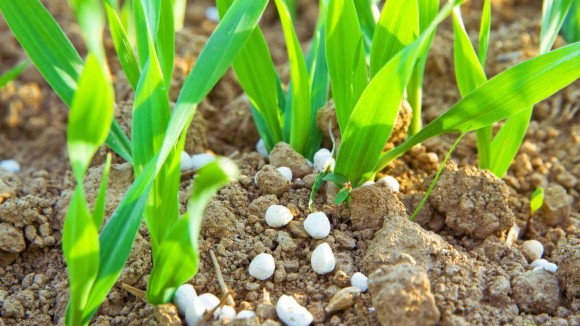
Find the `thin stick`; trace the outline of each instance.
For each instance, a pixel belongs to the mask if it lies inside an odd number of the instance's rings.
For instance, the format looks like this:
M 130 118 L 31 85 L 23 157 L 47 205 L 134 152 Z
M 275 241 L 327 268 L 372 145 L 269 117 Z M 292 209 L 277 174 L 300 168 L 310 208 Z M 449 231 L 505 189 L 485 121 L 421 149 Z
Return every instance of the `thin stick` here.
M 122 283 L 121 287 L 138 298 L 145 302 L 146 302 L 146 292 L 130 285 L 125 283 Z
M 216 272 L 216 276 L 218 280 L 218 283 L 224 295 L 226 295 L 228 305 L 235 307 L 235 303 L 232 296 L 231 297 L 231 292 L 230 290 L 223 279 L 220 266 L 214 253 L 210 248 L 210 256 Z

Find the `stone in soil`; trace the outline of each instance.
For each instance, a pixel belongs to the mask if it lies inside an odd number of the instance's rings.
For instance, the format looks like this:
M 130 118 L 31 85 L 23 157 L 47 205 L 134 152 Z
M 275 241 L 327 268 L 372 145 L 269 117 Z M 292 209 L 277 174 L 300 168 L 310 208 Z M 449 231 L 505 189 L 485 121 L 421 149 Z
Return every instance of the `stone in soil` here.
M 408 263 L 405 263 L 392 266 L 383 266 L 370 275 L 369 290 L 371 294 L 373 305 L 376 310 L 378 318 L 382 325 L 433 325 L 439 321 L 440 315 L 439 310 L 435 304 L 435 299 L 431 291 L 431 285 L 428 276 L 422 268 Z
M 281 167 L 285 166 L 289 168 L 292 172 L 293 176 L 297 178 L 301 178 L 310 173 L 311 173 L 311 169 L 308 164 L 307 160 L 301 155 L 294 150 L 289 144 L 283 143 L 277 143 L 274 147 L 270 153 L 269 160 L 270 158 L 270 163 L 276 167 Z
M 557 277 L 553 274 L 547 271 L 541 269 L 526 272 L 513 279 L 512 284 L 513 298 L 521 311 L 536 314 L 547 313 L 551 314 L 555 312 L 560 303 L 560 290 Z
M 445 217 L 445 223 L 459 235 L 466 234 L 482 240 L 493 234 L 508 230 L 516 219 L 508 205 L 508 195 L 507 188 L 504 182 L 496 177 L 488 171 L 484 171 L 471 167 L 457 169 L 454 164 L 449 164 L 438 180 L 429 198 L 430 204 Z
M 350 209 L 352 226 L 354 230 L 374 229 L 378 229 L 383 225 L 384 221 L 392 216 L 396 216 L 405 215 L 406 209 L 393 192 L 390 191 L 385 183 L 377 183 L 371 186 L 361 187 L 353 190 L 351 193 L 352 200 Z
M 286 192 L 292 183 L 281 173 L 272 165 L 264 165 L 261 169 L 256 175 L 255 179 L 258 186 L 262 194 L 271 194 L 279 196 Z

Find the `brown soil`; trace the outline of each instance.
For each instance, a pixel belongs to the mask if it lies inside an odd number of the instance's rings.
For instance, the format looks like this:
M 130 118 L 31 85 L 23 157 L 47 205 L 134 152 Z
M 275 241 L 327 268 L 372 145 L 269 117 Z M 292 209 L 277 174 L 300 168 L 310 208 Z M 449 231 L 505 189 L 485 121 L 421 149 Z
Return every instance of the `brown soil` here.
M 536 107 L 525 142 L 503 181 L 477 169 L 475 139 L 471 134 L 463 140 L 419 216 L 414 223 L 407 218 L 423 196 L 443 156 L 453 143 L 454 134 L 427 141 L 388 166 L 384 173 L 394 176 L 401 184 L 401 193 L 395 194 L 378 184 L 354 191 L 351 208 L 331 205 L 336 189 L 327 184 L 316 197 L 314 211 L 323 211 L 331 218 L 332 234 L 323 240 L 312 240 L 305 231 L 302 223 L 308 214 L 308 200 L 315 176 L 300 156 L 281 144 L 268 162 L 253 151 L 258 135 L 234 75 L 231 70 L 203 103 L 189 133 L 188 150 L 193 153 L 209 151 L 233 157 L 243 173 L 239 180 L 221 189 L 205 212 L 200 241 L 201 270 L 190 282 L 198 292 L 222 295 L 208 251 L 214 250 L 227 286 L 232 289 L 237 311 L 248 309 L 256 311 L 259 318 L 235 325 L 278 321 L 271 305 L 265 299 L 268 295 L 274 304 L 282 294 L 292 295 L 313 314 L 315 324 L 336 325 L 417 324 L 466 325 L 513 324 L 580 325 L 580 181 L 580 86 L 578 82 Z M 16 174 L 0 171 L 0 325 L 43 325 L 62 324 L 68 293 L 67 274 L 60 247 L 63 219 L 74 184 L 65 152 L 67 109 L 34 69 L 30 69 L 0 92 L 0 160 L 16 159 L 23 168 Z M 147 230 L 142 226 L 118 285 L 113 288 L 93 321 L 95 325 L 155 325 L 177 320 L 170 307 L 156 310 L 120 287 L 121 282 L 143 290 L 152 265 Z M 492 75 L 536 53 L 541 5 L 539 1 L 494 0 L 494 17 L 488 71 Z M 426 70 L 424 120 L 428 122 L 449 108 L 458 98 L 452 65 L 452 30 L 447 22 L 440 30 Z M 175 79 L 171 95 L 174 101 L 179 88 L 215 24 L 205 19 L 205 10 L 213 1 L 206 0 L 190 2 L 185 30 L 178 34 Z M 347 309 L 327 314 L 324 310 L 335 293 L 350 285 L 349 277 L 358 270 L 370 277 L 370 290 L 349 301 Z M 112 212 L 132 180 L 131 167 L 117 158 L 109 180 L 107 213 Z M 271 7 L 262 23 L 276 62 L 283 72 L 286 58 L 281 30 Z M 0 71 L 4 71 L 26 57 L 0 18 Z M 523 240 L 536 239 L 544 245 L 544 259 L 558 265 L 558 272 L 535 271 L 519 249 Z M 82 53 L 82 41 L 66 0 L 46 0 L 48 7 Z M 310 253 L 322 241 L 331 245 L 337 260 L 334 272 L 318 276 L 310 266 Z M 248 276 L 247 268 L 254 255 L 271 252 L 276 261 L 276 274 L 264 282 Z M 122 108 L 133 96 L 108 43 L 113 73 L 117 78 L 116 91 L 121 123 L 128 130 L 130 123 Z M 265 210 L 274 203 L 289 207 L 295 218 L 288 226 L 273 230 L 264 221 Z M 310 1 L 301 1 L 299 35 L 306 46 L 317 13 Z M 103 148 L 85 179 L 89 202 L 95 198 L 105 152 Z M 529 219 L 529 197 L 538 185 L 547 189 L 544 208 Z M 476 33 L 481 1 L 472 1 L 464 13 L 470 33 Z M 295 174 L 292 184 L 279 177 L 272 166 L 290 166 Z M 180 197 L 183 210 L 192 184 L 190 178 L 183 179 Z M 514 222 L 523 230 L 516 242 L 507 235 Z

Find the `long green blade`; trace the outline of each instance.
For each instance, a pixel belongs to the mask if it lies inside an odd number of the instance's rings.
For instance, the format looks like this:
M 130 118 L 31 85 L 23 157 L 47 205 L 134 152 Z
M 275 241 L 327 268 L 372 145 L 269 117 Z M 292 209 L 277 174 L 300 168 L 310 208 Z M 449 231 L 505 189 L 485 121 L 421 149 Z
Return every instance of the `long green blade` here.
M 69 117 L 67 146 L 71 163 L 77 184 L 63 227 L 63 250 L 69 273 L 70 297 L 67 309 L 67 325 L 79 325 L 86 310 L 86 305 L 92 285 L 96 278 L 99 265 L 99 250 L 98 231 L 99 227 L 89 211 L 83 192 L 83 176 L 90 164 L 92 158 L 100 146 L 104 143 L 113 118 L 113 109 L 114 99 L 113 90 L 98 59 L 94 55 L 90 54 L 79 82 L 78 89 L 73 99 Z
M 326 48 L 325 39 L 326 21 L 328 4 L 328 0 L 319 0 L 319 16 L 316 28 L 310 46 L 306 55 L 306 63 L 310 77 L 311 95 L 311 130 L 308 143 L 306 157 L 312 159 L 315 153 L 320 147 L 323 135 L 321 131 L 316 126 L 317 113 L 319 109 L 325 106 L 328 101 L 329 87 L 329 83 L 328 68 L 326 60 Z
M 216 162 L 212 162 L 200 170 L 195 180 L 195 184 L 189 202 L 187 211 L 167 234 L 156 256 L 155 262 L 148 282 L 147 295 L 148 302 L 152 304 L 161 304 L 170 302 L 177 288 L 197 273 L 198 265 L 198 239 L 204 210 L 211 200 L 212 196 L 223 186 L 239 175 L 237 167 L 230 161 L 225 158 Z
M 352 0 L 329 0 L 326 30 L 326 55 L 338 122 L 341 132 L 344 132 L 352 111 L 367 84 L 367 71 L 362 32 L 360 26 L 355 7 Z
M 545 53 L 551 49 L 562 26 L 570 8 L 574 0 L 543 0 L 542 17 L 542 24 L 539 50 L 540 54 Z
M 459 90 L 462 97 L 466 96 L 478 87 L 487 81 L 483 66 L 480 62 L 486 60 L 482 56 L 478 56 L 473 47 L 463 24 L 460 9 L 456 8 L 453 14 L 454 44 L 454 59 L 456 79 Z M 490 125 L 476 131 L 479 166 L 482 169 L 489 169 L 491 158 L 492 135 L 492 126 Z M 487 44 L 480 42 L 480 53 L 488 51 L 482 47 L 487 48 Z M 487 20 L 482 17 L 482 21 Z
M 408 129 L 408 134 L 413 135 L 421 129 L 422 125 L 422 91 L 425 68 L 430 48 L 435 38 L 435 34 L 432 35 L 424 49 L 416 65 L 412 76 L 407 87 L 407 99 L 412 108 L 413 112 L 410 125 Z M 419 29 L 421 33 L 429 26 L 438 13 L 439 5 L 439 0 L 418 0 L 419 16 Z
M 374 10 L 376 7 L 373 0 L 354 0 L 354 2 L 364 37 L 365 53 L 370 54 L 374 32 L 377 24 L 375 17 Z
M 426 126 L 417 134 L 396 148 L 382 155 L 376 170 L 384 168 L 387 164 L 420 142 L 435 136 L 452 132 L 465 132 L 478 129 L 505 119 L 526 110 L 530 107 L 555 93 L 576 80 L 580 77 L 580 41 L 573 44 L 560 48 L 521 63 L 505 71 L 491 79 L 469 94 L 456 104 L 448 111 Z
M 135 176 L 138 176 L 145 167 L 155 156 L 161 148 L 171 113 L 167 90 L 165 86 L 161 69 L 152 40 L 150 40 L 149 60 L 145 66 L 136 91 L 133 112 L 132 129 L 132 139 Z M 145 212 L 145 218 L 149 231 L 152 249 L 154 253 L 170 226 L 178 219 L 178 197 L 173 195 L 179 191 L 179 162 L 175 162 L 175 150 L 173 150 L 166 162 L 162 167 L 155 180 Z
M 9 69 L 9 70 L 5 72 L 0 75 L 0 88 L 4 87 L 5 86 L 10 82 L 17 78 L 24 70 L 30 66 L 30 61 L 26 60 Z
M 51 15 L 38 0 L 2 1 L 0 3 L 0 9 L 12 32 L 37 68 L 55 92 L 67 105 L 71 105 L 73 96 L 77 88 L 77 84 L 84 65 L 79 55 Z M 131 153 L 127 136 L 123 132 L 115 120 L 106 143 L 127 161 L 131 161 Z
M 370 75 L 371 79 L 375 76 L 382 67 L 400 51 L 414 41 L 419 36 L 419 10 L 417 1 L 399 0 L 388 0 L 382 11 L 374 34 L 370 59 Z
M 248 41 L 234 62 L 233 67 L 240 83 L 255 109 L 254 119 L 259 127 L 260 134 L 264 140 L 268 150 L 271 150 L 275 144 L 282 141 L 282 132 L 281 128 L 282 118 L 281 112 L 278 101 L 278 91 L 277 87 L 278 79 L 274 64 L 264 37 L 259 27 L 257 27 L 250 37 Z M 218 0 L 217 5 L 220 16 L 224 16 L 233 1 L 231 0 Z M 255 63 L 260 61 L 260 65 Z
M 485 0 L 482 12 L 480 27 L 479 37 L 478 56 L 481 66 L 484 67 L 486 66 L 487 55 L 489 46 L 489 41 L 491 30 L 491 0 Z
M 580 4 L 576 0 L 572 5 L 562 28 L 563 33 L 564 37 L 567 42 L 575 42 L 580 41 Z
M 140 76 L 140 71 L 139 66 L 126 32 L 114 7 L 111 5 L 110 0 L 104 0 L 105 11 L 107 16 L 109 28 L 117 54 L 122 68 L 133 90 L 135 90 Z
M 343 135 L 342 143 L 339 149 L 335 169 L 335 173 L 346 177 L 352 183 L 354 187 L 358 187 L 372 176 L 378 160 L 392 130 L 404 92 L 421 51 L 428 42 L 437 25 L 445 18 L 458 3 L 454 2 L 446 5 L 432 23 L 418 39 L 409 46 L 399 52 L 377 73 L 363 93 L 353 112 Z
M 130 253 L 133 242 L 140 225 L 143 212 L 153 180 L 174 148 L 177 141 L 182 135 L 184 128 L 192 119 L 196 106 L 208 93 L 231 64 L 255 28 L 267 4 L 267 0 L 258 0 L 252 1 L 236 0 L 229 11 L 223 18 L 210 38 L 187 79 L 169 124 L 161 151 L 141 172 L 105 226 L 99 238 L 100 242 L 100 256 L 99 275 L 91 291 L 91 296 L 87 305 L 87 312 L 84 317 L 84 322 L 88 322 L 94 314 L 119 276 Z
M 307 149 L 309 135 L 312 128 L 310 93 L 310 81 L 306 66 L 305 60 L 296 34 L 288 8 L 283 0 L 275 0 L 283 29 L 290 65 L 290 72 L 292 83 L 291 90 L 291 107 L 286 107 L 285 115 L 285 119 L 290 121 L 290 136 L 289 143 L 296 151 L 307 156 Z
M 490 171 L 499 177 L 503 177 L 509 168 L 519 149 L 524 139 L 532 114 L 533 109 L 531 106 L 528 110 L 517 114 L 507 119 L 505 123 L 492 141 L 490 150 L 489 167 Z M 543 5 L 542 28 L 541 32 L 539 53 L 542 54 L 550 50 L 569 10 L 573 1 L 569 0 L 546 0 Z

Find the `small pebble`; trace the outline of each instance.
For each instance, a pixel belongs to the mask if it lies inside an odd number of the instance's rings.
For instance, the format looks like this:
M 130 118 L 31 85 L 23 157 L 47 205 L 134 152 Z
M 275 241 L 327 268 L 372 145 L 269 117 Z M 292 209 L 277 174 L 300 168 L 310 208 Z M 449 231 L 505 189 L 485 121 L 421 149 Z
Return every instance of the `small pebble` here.
M 188 284 L 184 284 L 179 287 L 176 292 L 173 298 L 173 301 L 178 311 L 181 315 L 185 315 L 188 306 L 191 306 L 194 300 L 197 296 L 196 292 L 192 285 Z
M 181 171 L 185 171 L 190 170 L 192 169 L 191 156 L 187 153 L 184 151 L 183 150 L 181 154 L 180 163 Z
M 316 247 L 311 256 L 311 265 L 314 271 L 318 274 L 325 274 L 329 273 L 334 270 L 336 263 L 335 257 L 329 244 L 327 243 L 322 243 Z
M 248 270 L 250 275 L 255 278 L 261 280 L 265 280 L 271 277 L 275 270 L 275 261 L 272 255 L 265 253 L 261 253 L 256 256 L 252 261 L 249 266 Z
M 215 157 L 211 155 L 206 153 L 201 153 L 203 154 L 195 154 L 191 156 L 191 168 L 195 170 L 199 170 L 200 169 L 204 166 L 214 161 Z
M 518 239 L 520 231 L 520 227 L 518 226 L 516 222 L 514 222 L 507 235 L 506 234 L 506 239 L 505 241 L 507 246 L 510 247 L 514 244 L 517 239 Z
M 329 303 L 325 309 L 328 314 L 338 311 L 347 309 L 353 306 L 356 300 L 361 294 L 361 289 L 354 287 L 350 287 L 344 288 L 335 293 L 331 299 L 330 299 Z
M 394 192 L 399 192 L 400 188 L 400 184 L 399 183 L 394 177 L 390 176 L 386 176 L 377 181 L 380 183 L 384 183 L 387 185 L 388 189 Z
M 315 170 L 321 171 L 325 171 L 328 166 L 330 166 L 330 168 L 331 172 L 334 168 L 334 160 L 331 153 L 328 149 L 324 148 L 321 149 L 315 153 L 313 161 L 313 166 Z
M 245 319 L 252 318 L 256 317 L 256 313 L 254 311 L 248 310 L 242 310 L 237 314 L 236 319 Z
M 276 307 L 276 312 L 280 320 L 285 324 L 289 326 L 305 326 L 310 325 L 313 321 L 313 317 L 311 313 L 304 307 L 297 303 L 293 297 L 285 295 L 282 295 L 277 302 Z
M 205 14 L 208 20 L 209 20 L 215 23 L 219 23 L 220 20 L 219 13 L 216 7 L 215 6 L 211 6 L 207 8 Z
M 544 248 L 541 242 L 540 242 L 536 240 L 527 240 L 522 244 L 521 251 L 526 258 L 530 261 L 535 261 L 541 258 L 543 254 Z
M 351 278 L 351 286 L 359 288 L 362 292 L 366 292 L 368 289 L 368 277 L 363 274 L 359 272 L 355 272 Z
M 311 237 L 315 239 L 322 239 L 328 236 L 330 232 L 331 228 L 330 222 L 328 218 L 324 212 L 316 212 L 308 215 L 304 222 L 304 228 Z
M 266 146 L 263 140 L 263 139 L 260 138 L 256 145 L 256 150 L 258 153 L 260 155 L 265 158 L 268 158 L 269 156 Z
M 287 167 L 281 167 L 277 168 L 278 172 L 284 176 L 288 181 L 292 182 L 292 171 Z
M 219 318 L 222 322 L 227 323 L 234 320 L 236 317 L 236 312 L 234 308 L 230 306 L 226 305 L 225 305 L 221 307 L 220 311 Z
M 219 305 L 220 301 L 216 296 L 210 293 L 206 293 L 199 296 L 194 299 L 192 304 L 188 307 L 185 312 L 185 316 L 186 322 L 188 326 L 193 326 L 197 325 L 200 320 L 204 317 L 205 313 L 212 310 Z M 214 314 L 214 318 L 219 318 L 220 309 L 217 309 Z
M 547 271 L 554 273 L 557 271 L 557 265 L 549 262 L 547 260 L 543 259 L 536 259 L 538 260 L 534 260 L 530 265 L 532 267 L 534 267 L 534 270 L 537 270 L 541 268 L 545 269 Z
M 265 217 L 266 222 L 270 227 L 277 228 L 287 225 L 293 218 L 293 215 L 287 207 L 280 205 L 272 205 L 267 209 Z
M 361 186 L 361 187 L 365 187 L 374 185 L 376 183 L 373 181 L 368 181 L 364 182 Z
M 0 161 L 0 169 L 2 169 L 12 173 L 16 173 L 20 171 L 21 168 L 19 163 L 15 160 L 9 159 L 10 160 L 6 160 Z

